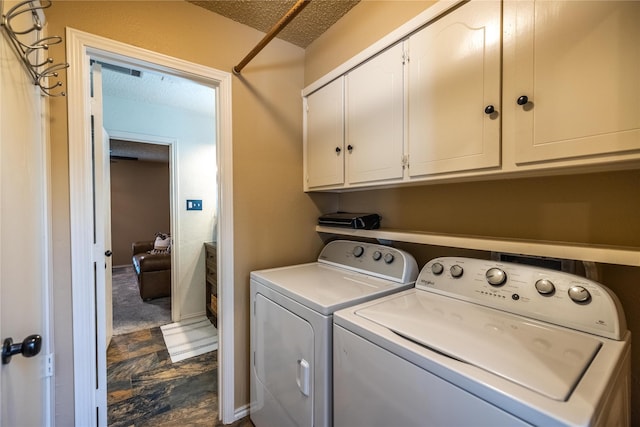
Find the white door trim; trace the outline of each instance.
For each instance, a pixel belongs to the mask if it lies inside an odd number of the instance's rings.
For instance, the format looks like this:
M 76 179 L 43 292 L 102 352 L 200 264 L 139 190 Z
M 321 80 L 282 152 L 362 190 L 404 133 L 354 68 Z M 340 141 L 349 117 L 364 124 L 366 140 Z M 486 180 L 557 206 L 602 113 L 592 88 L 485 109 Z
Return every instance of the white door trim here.
M 72 66 L 67 70 L 70 202 L 72 297 L 73 305 L 74 375 L 75 425 L 96 425 L 96 399 L 95 387 L 96 369 L 95 358 L 86 355 L 95 354 L 96 330 L 94 311 L 94 291 L 86 283 L 93 283 L 93 271 L 91 259 L 92 211 L 91 160 L 89 115 L 89 57 L 97 56 L 133 65 L 140 65 L 166 73 L 190 79 L 217 88 L 217 153 L 219 188 L 219 210 L 217 234 L 219 264 L 218 275 L 220 305 L 218 322 L 219 330 L 219 414 L 224 424 L 235 422 L 234 381 L 234 292 L 232 164 L 231 74 L 150 51 L 70 28 L 66 28 L 66 59 Z

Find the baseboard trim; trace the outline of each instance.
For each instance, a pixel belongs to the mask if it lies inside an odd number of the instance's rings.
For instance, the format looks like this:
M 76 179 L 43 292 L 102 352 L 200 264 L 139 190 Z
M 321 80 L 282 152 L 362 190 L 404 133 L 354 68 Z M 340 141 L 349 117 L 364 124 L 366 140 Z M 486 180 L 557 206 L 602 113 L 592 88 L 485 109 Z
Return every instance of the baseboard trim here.
M 249 415 L 250 411 L 249 412 L 250 406 L 251 405 L 247 404 L 235 409 L 234 415 L 235 421 L 239 420 Z

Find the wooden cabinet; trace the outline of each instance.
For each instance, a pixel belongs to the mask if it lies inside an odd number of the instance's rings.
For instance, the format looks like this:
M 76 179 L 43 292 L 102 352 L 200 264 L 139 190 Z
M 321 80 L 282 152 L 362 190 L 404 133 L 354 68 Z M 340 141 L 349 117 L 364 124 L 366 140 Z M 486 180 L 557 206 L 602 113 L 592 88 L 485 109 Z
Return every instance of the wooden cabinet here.
M 205 243 L 206 271 L 206 278 L 205 283 L 206 293 L 205 291 L 206 299 L 205 304 L 207 317 L 211 319 L 212 323 L 217 327 L 217 314 L 218 310 L 217 295 L 217 247 L 216 243 Z
M 513 34 L 511 45 L 512 55 L 507 56 L 505 64 L 505 79 L 509 82 L 504 89 L 505 108 L 513 109 L 515 132 L 511 143 L 515 144 L 515 160 L 517 164 L 564 159 L 575 159 L 640 150 L 640 1 L 510 1 L 505 3 L 505 35 Z
M 305 130 L 304 153 L 305 175 L 305 189 L 326 186 L 344 184 L 344 94 L 343 83 L 344 77 L 340 77 L 305 98 Z
M 403 126 L 404 110 L 403 45 L 401 43 L 391 47 L 362 64 L 346 75 L 346 167 L 349 184 L 396 179 L 403 178 Z
M 555 173 L 598 171 L 640 166 L 640 1 L 513 1 L 473 0 L 456 4 L 440 2 L 327 75 L 325 88 L 319 81 L 304 91 L 307 104 L 324 105 L 324 113 L 309 111 L 305 127 L 305 190 L 336 190 L 417 183 L 505 176 L 531 176 Z
M 408 39 L 408 123 L 409 173 L 411 177 L 500 166 L 500 129 L 501 105 L 500 101 L 501 67 L 501 6 L 499 1 L 481 1 L 467 3 L 413 35 Z

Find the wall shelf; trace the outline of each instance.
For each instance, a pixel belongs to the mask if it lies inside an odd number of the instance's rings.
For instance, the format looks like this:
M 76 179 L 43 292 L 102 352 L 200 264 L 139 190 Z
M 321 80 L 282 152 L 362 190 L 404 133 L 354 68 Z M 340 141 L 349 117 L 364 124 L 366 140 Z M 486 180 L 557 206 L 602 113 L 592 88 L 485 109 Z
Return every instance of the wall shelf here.
M 492 251 L 586 261 L 640 267 L 640 247 L 624 247 L 600 245 L 578 244 L 561 242 L 539 241 L 512 239 L 499 239 L 477 236 L 442 234 L 390 229 L 362 230 L 321 226 L 316 226 L 316 232 L 334 235 L 411 243 L 488 251 Z

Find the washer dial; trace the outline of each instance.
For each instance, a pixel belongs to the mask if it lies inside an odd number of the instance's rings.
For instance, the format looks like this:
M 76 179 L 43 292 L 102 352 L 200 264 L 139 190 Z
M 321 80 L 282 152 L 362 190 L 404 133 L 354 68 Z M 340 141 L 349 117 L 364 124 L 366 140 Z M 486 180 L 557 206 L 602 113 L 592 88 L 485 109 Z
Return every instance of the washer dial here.
M 393 262 L 395 258 L 393 254 L 389 253 L 387 253 L 384 255 L 384 259 L 385 263 L 389 264 Z
M 500 286 L 505 283 L 507 279 L 507 275 L 503 270 L 499 268 L 494 267 L 487 270 L 485 276 L 487 281 L 490 285 L 495 286 Z
M 554 293 L 555 291 L 555 285 L 550 280 L 546 279 L 540 279 L 535 283 L 535 287 L 539 294 L 544 295 L 550 295 Z
M 373 254 L 372 256 L 375 261 L 381 260 L 382 256 L 381 252 L 376 250 Z
M 364 248 L 361 246 L 355 246 L 352 252 L 355 257 L 357 257 L 357 258 L 362 256 L 364 252 Z
M 579 303 L 584 303 L 589 301 L 591 297 L 587 289 L 582 286 L 572 286 L 568 291 L 569 296 L 574 302 Z
M 459 265 L 458 264 L 454 264 L 450 269 L 450 272 L 453 278 L 458 278 L 462 276 L 464 272 L 463 268 Z
M 438 275 L 442 274 L 444 270 L 444 266 L 441 263 L 437 262 L 433 264 L 432 263 L 431 269 L 433 274 Z

